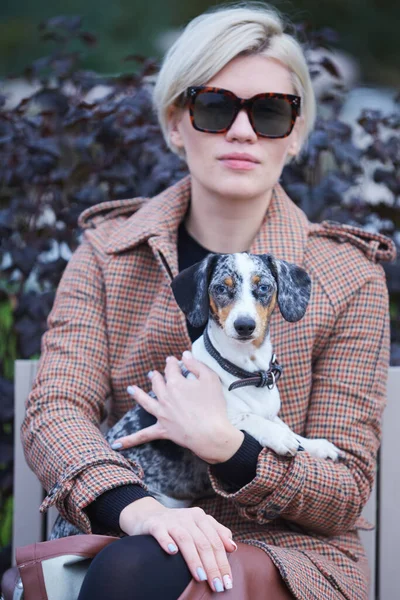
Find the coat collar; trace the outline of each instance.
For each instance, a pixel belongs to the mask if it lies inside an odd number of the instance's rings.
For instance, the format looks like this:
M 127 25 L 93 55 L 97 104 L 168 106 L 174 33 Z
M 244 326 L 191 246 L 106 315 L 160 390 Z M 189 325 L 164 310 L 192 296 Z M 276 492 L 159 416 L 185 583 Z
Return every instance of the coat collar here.
M 169 265 L 174 276 L 178 273 L 177 260 L 177 230 L 188 209 L 191 189 L 191 175 L 184 178 L 155 197 L 147 201 L 112 234 L 106 248 L 107 254 L 116 254 L 131 249 L 137 245 L 146 241 L 154 248 L 162 252 Z M 277 184 L 274 188 L 270 204 L 260 229 L 249 250 L 253 254 L 271 253 L 276 257 L 301 265 L 309 231 L 309 223 L 305 215 L 289 198 L 281 186 Z

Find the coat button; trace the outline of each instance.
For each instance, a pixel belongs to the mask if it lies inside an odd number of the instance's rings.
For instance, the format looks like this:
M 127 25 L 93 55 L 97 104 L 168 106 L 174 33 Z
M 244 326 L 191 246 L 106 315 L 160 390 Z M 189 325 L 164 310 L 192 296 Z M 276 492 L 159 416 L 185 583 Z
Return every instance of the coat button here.
M 272 520 L 278 517 L 280 512 L 272 510 L 268 510 L 264 512 L 264 516 L 269 520 Z

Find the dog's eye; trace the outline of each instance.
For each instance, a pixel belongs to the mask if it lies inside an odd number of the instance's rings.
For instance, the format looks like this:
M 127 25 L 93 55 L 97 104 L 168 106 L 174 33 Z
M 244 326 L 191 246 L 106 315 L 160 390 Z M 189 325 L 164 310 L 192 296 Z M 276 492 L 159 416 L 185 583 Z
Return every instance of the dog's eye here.
M 214 289 L 215 293 L 220 294 L 224 293 L 226 290 L 226 286 L 225 286 L 221 284 L 218 284 L 214 286 Z
M 263 284 L 258 287 L 258 291 L 260 294 L 264 294 L 268 293 L 269 289 L 269 286 L 264 284 Z

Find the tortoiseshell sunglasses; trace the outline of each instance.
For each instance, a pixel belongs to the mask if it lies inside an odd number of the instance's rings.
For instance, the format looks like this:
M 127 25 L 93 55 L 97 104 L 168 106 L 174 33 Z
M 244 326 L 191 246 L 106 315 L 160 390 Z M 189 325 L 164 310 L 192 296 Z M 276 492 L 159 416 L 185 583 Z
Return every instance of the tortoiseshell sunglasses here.
M 185 98 L 188 103 L 192 126 L 197 130 L 210 133 L 224 133 L 229 130 L 240 110 L 245 109 L 251 124 L 256 134 L 268 138 L 285 138 L 291 133 L 300 110 L 301 98 L 295 95 L 276 93 L 260 93 L 248 99 L 241 99 L 232 92 L 221 88 L 206 86 L 187 87 Z

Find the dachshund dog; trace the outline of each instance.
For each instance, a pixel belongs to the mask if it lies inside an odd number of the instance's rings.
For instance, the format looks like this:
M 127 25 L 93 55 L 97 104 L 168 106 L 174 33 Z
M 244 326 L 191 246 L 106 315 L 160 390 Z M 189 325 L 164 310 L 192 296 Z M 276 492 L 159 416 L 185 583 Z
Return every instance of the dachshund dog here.
M 255 255 L 244 252 L 233 254 L 209 254 L 204 260 L 181 272 L 171 283 L 175 299 L 191 324 L 196 327 L 207 325 L 202 336 L 193 343 L 192 355 L 216 372 L 221 381 L 226 402 L 229 420 L 235 426 L 248 432 L 262 445 L 281 455 L 294 455 L 302 449 L 315 457 L 336 460 L 342 455 L 339 449 L 325 439 L 307 439 L 296 434 L 279 418 L 280 398 L 276 384 L 282 370 L 273 353 L 269 332 L 270 316 L 277 304 L 284 320 L 295 323 L 305 315 L 311 292 L 311 282 L 307 273 L 299 267 L 266 254 Z M 187 449 L 165 440 L 157 440 L 119 451 L 126 457 L 139 463 L 144 470 L 146 483 L 151 494 L 166 506 L 175 507 L 190 506 L 194 500 L 213 494 L 207 471 L 208 465 Z M 107 432 L 106 438 L 111 445 L 117 439 L 154 424 L 156 419 L 139 406 L 135 406 Z M 180 366 L 184 375 L 190 377 L 195 376 Z

